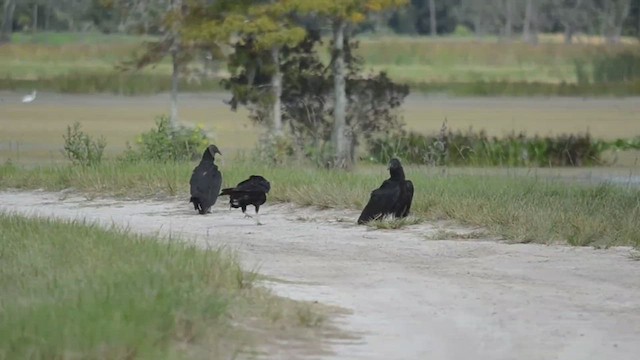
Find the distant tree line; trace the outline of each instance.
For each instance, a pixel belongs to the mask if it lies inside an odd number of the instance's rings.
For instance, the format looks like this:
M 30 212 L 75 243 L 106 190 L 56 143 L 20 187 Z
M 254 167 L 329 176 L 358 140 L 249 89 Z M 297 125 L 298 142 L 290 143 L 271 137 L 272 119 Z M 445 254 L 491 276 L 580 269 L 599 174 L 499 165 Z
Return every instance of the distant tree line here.
M 491 35 L 508 40 L 520 35 L 525 41 L 536 43 L 538 33 L 563 33 L 567 43 L 571 43 L 576 34 L 603 35 L 609 42 L 616 43 L 622 35 L 640 37 L 640 0 L 410 0 L 407 6 L 377 13 L 358 26 L 357 31 L 384 32 L 419 35 L 443 35 L 454 34 L 482 36 Z M 0 0 L 2 15 L 1 41 L 8 41 L 11 31 L 79 31 L 96 30 L 106 33 L 123 33 L 156 34 L 163 32 L 159 19 L 172 7 L 172 0 Z M 206 0 L 212 4 L 217 0 Z
M 409 6 L 386 15 L 385 19 L 375 25 L 387 24 L 396 32 L 401 33 L 427 35 L 463 34 L 468 32 L 477 36 L 496 35 L 508 40 L 520 34 L 526 42 L 537 42 L 537 33 L 564 33 L 566 43 L 571 43 L 575 34 L 580 33 L 603 36 L 610 42 L 618 42 L 621 36 L 633 36 L 640 37 L 640 0 L 464 0 L 411 0 Z

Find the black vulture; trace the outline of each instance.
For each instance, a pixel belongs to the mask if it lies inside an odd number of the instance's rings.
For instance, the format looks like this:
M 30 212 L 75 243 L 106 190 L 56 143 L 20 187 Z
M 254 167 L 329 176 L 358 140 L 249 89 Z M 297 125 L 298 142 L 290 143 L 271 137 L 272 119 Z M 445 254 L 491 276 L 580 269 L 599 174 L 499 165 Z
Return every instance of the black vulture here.
M 270 190 L 270 183 L 264 177 L 257 175 L 251 175 L 248 179 L 238 183 L 236 187 L 223 189 L 220 195 L 229 195 L 230 199 L 230 206 L 233 208 L 241 208 L 245 217 L 252 217 L 246 213 L 246 207 L 252 204 L 255 208 L 257 224 L 261 225 L 258 214 L 260 205 L 264 204 L 266 201 L 266 195 Z
M 403 168 L 399 160 L 394 158 L 389 163 L 388 167 L 390 174 L 390 178 L 384 181 L 380 187 L 372 192 L 369 201 L 363 210 L 358 220 L 358 224 L 364 224 L 370 221 L 379 219 L 386 215 L 392 215 L 398 218 L 403 218 L 409 215 L 411 205 L 414 191 L 413 185 L 410 180 L 406 180 Z
M 190 200 L 193 204 L 195 209 L 201 214 L 211 213 L 210 208 L 215 204 L 222 184 L 222 175 L 218 168 L 214 163 L 216 153 L 222 155 L 216 145 L 210 145 L 204 152 L 201 161 L 194 169 L 190 181 L 190 188 L 191 196 Z

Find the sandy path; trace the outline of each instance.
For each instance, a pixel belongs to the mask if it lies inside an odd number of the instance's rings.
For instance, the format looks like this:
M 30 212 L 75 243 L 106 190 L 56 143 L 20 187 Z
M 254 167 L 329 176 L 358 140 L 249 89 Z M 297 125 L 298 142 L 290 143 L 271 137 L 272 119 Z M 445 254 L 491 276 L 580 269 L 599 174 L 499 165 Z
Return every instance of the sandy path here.
M 640 261 L 632 261 L 628 247 L 606 250 L 538 245 L 507 245 L 492 241 L 426 241 L 425 235 L 447 227 L 446 223 L 416 225 L 402 230 L 373 230 L 352 224 L 358 213 L 347 210 L 318 211 L 281 204 L 265 206 L 261 220 L 266 224 L 260 227 L 220 203 L 209 216 L 195 216 L 187 203 L 176 201 L 147 201 L 87 200 L 81 197 L 41 192 L 0 192 L 0 211 L 65 218 L 84 218 L 107 224 L 127 225 L 134 231 L 179 234 L 203 246 L 225 244 L 240 251 L 245 267 L 259 266 L 260 273 L 291 281 L 269 283 L 279 294 L 299 299 L 315 300 L 352 309 L 353 313 L 337 320 L 344 329 L 362 335 L 360 340 L 332 344 L 336 359 L 596 359 L 636 360 L 640 351 Z M 446 228 L 457 232 L 464 229 Z

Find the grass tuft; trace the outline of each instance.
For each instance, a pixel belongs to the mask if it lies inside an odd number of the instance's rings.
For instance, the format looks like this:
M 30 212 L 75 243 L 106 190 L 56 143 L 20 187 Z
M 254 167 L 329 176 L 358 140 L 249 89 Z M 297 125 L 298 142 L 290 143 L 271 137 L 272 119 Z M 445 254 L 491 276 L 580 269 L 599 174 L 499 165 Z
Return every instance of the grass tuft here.
M 410 216 L 403 218 L 396 218 L 392 216 L 386 216 L 381 219 L 368 222 L 366 225 L 375 229 L 399 229 L 407 226 L 419 224 L 424 220 L 416 216 Z

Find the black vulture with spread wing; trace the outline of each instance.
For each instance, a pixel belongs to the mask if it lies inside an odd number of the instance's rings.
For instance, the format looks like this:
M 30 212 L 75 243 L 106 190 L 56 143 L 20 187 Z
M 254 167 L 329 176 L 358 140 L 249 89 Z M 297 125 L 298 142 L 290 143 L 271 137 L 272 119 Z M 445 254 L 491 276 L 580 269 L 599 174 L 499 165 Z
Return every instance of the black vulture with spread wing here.
M 210 208 L 215 204 L 222 184 L 222 175 L 217 166 L 214 162 L 216 153 L 222 155 L 216 145 L 210 145 L 204 152 L 200 163 L 194 169 L 190 181 L 190 188 L 191 196 L 190 200 L 199 214 L 205 214 L 211 212 Z
M 261 225 L 258 214 L 260 206 L 266 202 L 266 195 L 270 190 L 270 183 L 264 177 L 257 175 L 251 175 L 248 179 L 238 183 L 236 187 L 223 189 L 220 195 L 229 195 L 230 199 L 230 206 L 233 208 L 241 208 L 245 217 L 251 217 L 246 211 L 247 206 L 252 205 L 256 208 L 255 209 L 257 224 Z
M 390 174 L 389 179 L 385 180 L 379 188 L 371 192 L 369 201 L 363 210 L 358 220 L 358 224 L 364 224 L 370 221 L 380 219 L 384 216 L 388 215 L 392 215 L 397 218 L 403 218 L 409 215 L 414 191 L 413 185 L 410 180 L 406 180 L 403 168 L 399 160 L 393 158 L 389 163 L 388 167 Z

